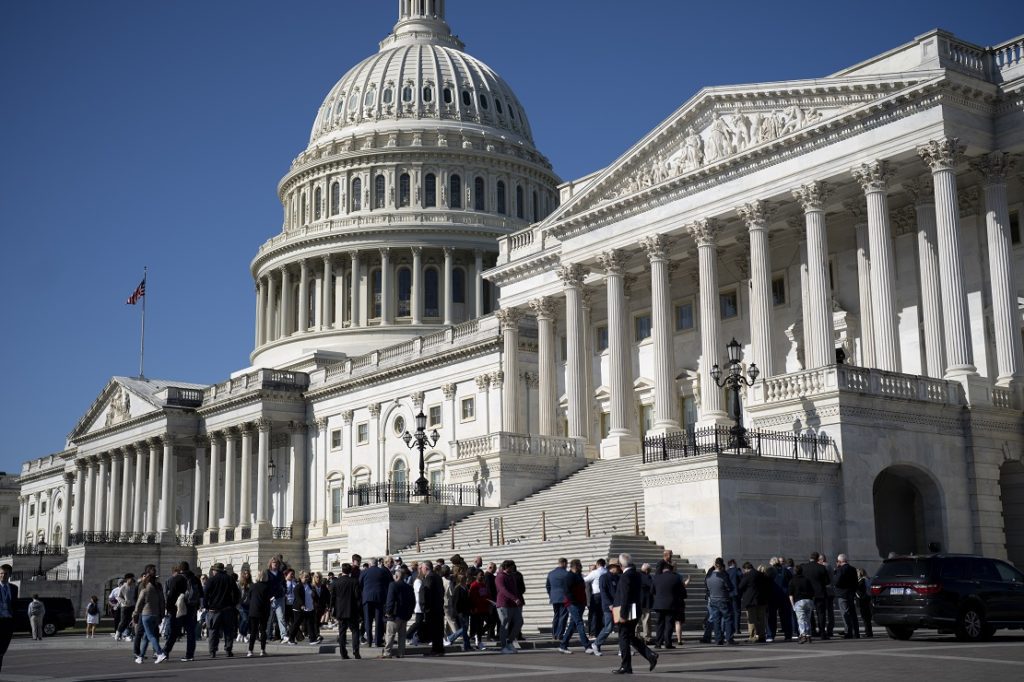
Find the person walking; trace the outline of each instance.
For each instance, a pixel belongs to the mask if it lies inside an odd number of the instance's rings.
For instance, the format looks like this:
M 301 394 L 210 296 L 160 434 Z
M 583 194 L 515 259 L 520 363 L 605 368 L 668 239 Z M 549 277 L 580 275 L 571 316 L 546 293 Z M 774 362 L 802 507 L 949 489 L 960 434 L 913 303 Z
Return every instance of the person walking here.
M 738 587 L 742 607 L 746 613 L 748 625 L 748 641 L 761 643 L 765 642 L 764 625 L 764 613 L 766 604 L 767 578 L 754 568 L 750 562 L 744 562 L 742 569 L 742 575 Z
M 734 595 L 738 593 L 735 585 L 726 570 L 722 558 L 716 558 L 712 570 L 708 575 L 705 581 L 707 592 L 709 614 L 710 637 L 720 645 L 727 644 L 735 645 L 732 603 Z
M 662 648 L 671 649 L 675 648 L 672 642 L 674 624 L 676 615 L 685 603 L 685 588 L 681 578 L 666 561 L 662 560 L 657 567 L 657 572 L 652 581 L 652 607 L 658 619 L 655 641 L 656 648 Z
M 563 632 L 566 626 L 567 615 L 566 602 L 569 573 L 567 566 L 567 558 L 559 558 L 555 568 L 548 573 L 545 583 L 545 587 L 553 612 L 551 629 L 552 639 L 561 641 Z
M 788 590 L 789 599 L 797 619 L 799 633 L 799 644 L 812 642 L 811 633 L 811 616 L 814 608 L 817 591 L 816 584 L 804 575 L 804 565 L 797 565 L 794 570 L 794 575 L 789 583 Z
M 192 572 L 188 563 L 183 561 L 174 566 L 171 577 L 166 584 L 166 602 L 167 613 L 172 619 L 163 651 L 169 656 L 175 643 L 184 629 L 186 638 L 186 652 L 182 662 L 190 662 L 194 660 L 196 641 L 196 628 L 197 614 L 203 598 L 203 589 L 199 580 Z
M 472 577 L 469 589 L 470 607 L 470 634 L 475 647 L 479 650 L 485 649 L 484 641 L 487 620 L 494 605 L 494 595 L 490 592 L 484 577 L 486 573 L 482 570 L 471 568 L 469 573 Z
M 205 589 L 205 601 L 207 609 L 208 647 L 210 658 L 216 657 L 220 640 L 223 636 L 226 657 L 233 657 L 233 645 L 236 634 L 237 622 L 237 611 L 236 607 L 240 600 L 240 591 L 234 579 L 225 572 L 224 563 L 218 562 L 212 565 L 211 574 Z
M 819 553 L 815 551 L 810 553 L 810 560 L 802 566 L 802 574 L 813 584 L 815 592 L 813 600 L 814 608 L 813 616 L 815 617 L 817 625 L 817 635 L 824 640 L 828 640 L 827 623 L 828 590 L 831 585 L 831 581 L 828 571 L 821 562 Z
M 300 627 L 304 633 L 307 640 L 314 645 L 318 643 L 314 631 L 314 622 L 316 615 L 316 607 L 315 595 L 312 585 L 312 576 L 307 572 L 303 571 L 292 590 L 293 595 L 292 614 L 292 622 L 287 638 L 290 644 L 297 645 Z
M 410 567 L 410 575 L 406 580 L 413 589 L 415 597 L 414 620 L 412 627 L 407 629 L 407 638 L 414 646 L 419 644 L 421 637 L 421 633 L 424 633 L 424 640 L 430 636 L 426 634 L 426 629 L 422 607 L 420 600 L 420 590 L 422 583 L 422 575 L 419 562 L 413 562 Z
M 249 621 L 248 650 L 247 657 L 253 657 L 255 641 L 259 641 L 261 649 L 260 656 L 266 656 L 267 628 L 269 619 L 273 611 L 271 604 L 273 587 L 269 580 L 269 572 L 265 570 L 260 573 L 258 581 L 250 586 L 245 600 Z
M 36 594 L 33 594 L 30 602 L 27 608 L 27 613 L 30 625 L 32 639 L 38 641 L 42 641 L 43 637 L 43 623 L 46 611 L 45 606 Z
M 659 655 L 648 648 L 645 642 L 636 636 L 636 629 L 641 610 L 640 602 L 642 597 L 641 577 L 632 561 L 631 555 L 623 553 L 619 557 L 619 561 L 624 570 L 619 580 L 613 605 L 613 615 L 617 614 L 619 643 L 619 651 L 621 659 L 619 668 L 612 670 L 613 674 L 632 674 L 632 648 L 636 650 L 649 664 L 649 670 L 653 672 L 658 662 Z
M 607 571 L 605 558 L 598 558 L 584 578 L 588 593 L 588 629 L 591 637 L 595 637 L 603 628 L 604 620 L 599 581 Z
M 363 603 L 363 634 L 368 646 L 384 647 L 384 607 L 388 590 L 393 580 L 392 574 L 385 568 L 379 565 L 377 558 L 370 558 L 368 569 L 360 572 L 358 579 L 360 584 Z
M 138 599 L 134 611 L 134 618 L 136 623 L 140 623 L 144 634 L 135 662 L 140 665 L 145 657 L 147 647 L 151 645 L 156 655 L 155 663 L 159 664 L 166 660 L 167 656 L 159 645 L 159 624 L 166 610 L 164 591 L 157 578 L 155 568 L 151 571 L 147 571 L 142 580 L 140 586 Z
M 288 644 L 291 640 L 288 633 L 291 632 L 296 619 L 295 608 L 296 610 L 296 588 L 300 585 L 295 572 L 291 567 L 284 570 L 284 612 L 285 616 L 284 620 L 286 628 L 281 630 L 281 644 Z
M 470 640 L 470 625 L 471 605 L 468 588 L 466 584 L 467 574 L 462 566 L 457 570 L 452 570 L 445 586 L 445 601 L 444 605 L 446 621 L 450 623 L 452 631 L 448 638 L 448 644 L 454 646 L 459 638 L 463 639 L 462 646 L 462 651 L 469 651 L 473 649 Z
M 424 626 L 429 634 L 431 645 L 431 651 L 424 655 L 435 656 L 444 656 L 444 587 L 441 576 L 434 570 L 432 562 L 424 561 L 420 567 L 422 574 L 420 590 L 420 603 L 424 620 Z
M 858 579 L 856 569 L 848 564 L 846 554 L 838 554 L 837 559 L 837 564 L 834 570 L 834 585 L 835 595 L 842 615 L 844 626 L 844 639 L 860 638 L 860 634 L 856 611 L 857 607 L 857 595 Z
M 653 608 L 653 581 L 652 568 L 649 563 L 645 563 L 640 566 L 639 573 L 641 580 L 641 611 L 638 626 L 637 636 L 644 640 L 648 645 L 653 643 L 651 624 L 651 616 Z
M 251 571 L 248 564 L 243 564 L 238 579 L 238 585 L 240 593 L 240 598 L 238 606 L 238 634 L 236 640 L 240 642 L 248 642 L 250 631 L 248 605 L 249 599 L 249 595 L 253 582 Z
M 2 670 L 3 660 L 13 636 L 14 628 L 14 604 L 18 596 L 18 587 L 8 581 L 14 568 L 9 564 L 1 564 L 0 569 L 0 670 Z
M 107 597 L 107 607 L 111 615 L 114 631 L 111 635 L 112 639 L 118 640 L 117 627 L 121 619 L 120 592 L 125 579 L 118 578 L 115 586 L 110 591 Z
M 341 571 L 341 575 L 336 579 L 333 590 L 334 594 L 334 615 L 338 623 L 338 641 L 339 653 L 342 659 L 348 659 L 347 639 L 348 633 L 352 633 L 353 656 L 356 660 L 361 658 L 359 650 L 360 630 L 361 598 L 358 580 L 352 577 L 353 568 L 351 564 L 343 563 Z
M 579 559 L 574 559 L 570 565 L 565 584 L 564 610 L 567 620 L 560 643 L 559 651 L 564 654 L 572 654 L 568 646 L 574 631 L 578 634 L 580 645 L 584 648 L 584 653 L 593 654 L 593 649 L 591 643 L 587 637 L 583 620 L 583 613 L 588 603 L 586 586 L 582 573 L 582 565 Z
M 115 641 L 125 640 L 129 639 L 131 628 L 133 611 L 138 595 L 138 586 L 133 573 L 126 573 L 119 591 L 118 596 L 121 617 L 119 622 L 115 625 Z
M 95 638 L 96 629 L 100 621 L 101 615 L 98 598 L 96 595 L 92 595 L 86 609 L 86 638 Z
M 275 556 L 268 562 L 267 569 L 268 583 L 270 587 L 273 624 L 276 634 L 275 639 L 279 639 L 285 636 L 287 630 L 285 616 L 285 581 L 282 562 Z
M 856 571 L 858 580 L 856 589 L 857 603 L 859 608 L 861 620 L 864 622 L 864 637 L 869 638 L 873 638 L 872 624 L 872 608 L 870 586 L 870 579 L 865 570 L 857 567 Z
M 608 566 L 608 571 L 599 578 L 599 586 L 601 602 L 601 607 L 603 611 L 603 625 L 593 644 L 594 656 L 602 656 L 601 648 L 611 633 L 616 624 L 612 616 L 611 611 L 614 601 L 618 583 L 621 576 L 621 567 L 615 559 Z
M 408 621 L 412 616 L 415 608 L 416 600 L 413 588 L 405 580 L 408 576 L 408 570 L 399 567 L 394 573 L 393 581 L 389 586 L 384 605 L 384 615 L 386 622 L 386 638 L 380 658 L 404 658 L 406 643 L 406 629 Z M 397 654 L 394 652 L 397 642 Z
M 499 636 L 499 645 L 502 654 L 516 653 L 514 642 L 515 634 L 521 626 L 522 620 L 522 607 L 524 603 L 514 572 L 514 563 L 510 560 L 506 560 L 501 563 L 501 568 L 496 577 L 496 603 L 500 627 Z

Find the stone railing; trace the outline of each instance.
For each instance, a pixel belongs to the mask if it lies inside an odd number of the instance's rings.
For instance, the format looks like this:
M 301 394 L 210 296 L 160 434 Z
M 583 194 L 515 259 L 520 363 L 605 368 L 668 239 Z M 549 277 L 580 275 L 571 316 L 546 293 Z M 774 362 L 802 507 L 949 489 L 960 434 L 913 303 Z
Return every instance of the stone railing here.
M 456 441 L 453 445 L 453 454 L 456 459 L 468 458 L 500 453 L 511 454 L 519 454 L 540 457 L 583 457 L 583 442 L 579 439 L 507 432 L 497 432 L 492 434 Z
M 959 405 L 963 403 L 959 383 L 926 377 L 846 365 L 834 365 L 769 378 L 756 383 L 750 390 L 750 404 L 769 404 L 802 399 L 842 391 L 942 404 Z
M 992 398 L 993 406 L 1004 409 L 1020 409 L 1019 403 L 1013 390 L 999 387 L 992 388 Z
M 197 407 L 202 404 L 205 390 L 201 389 L 170 386 L 166 390 L 166 395 L 165 400 L 166 404 L 171 406 L 192 407 Z
M 525 229 L 515 232 L 499 239 L 499 249 L 498 264 L 507 263 L 533 253 L 538 253 L 545 250 L 550 245 L 558 242 L 555 238 L 546 234 L 535 226 L 531 226 Z
M 204 403 L 216 400 L 221 400 L 236 394 L 262 389 L 303 391 L 309 386 L 309 377 L 306 373 L 267 369 L 259 369 L 218 384 L 211 385 L 203 391 L 202 398 Z
M 939 60 L 942 66 L 978 77 L 1001 82 L 1008 82 L 1024 76 L 1024 36 L 1018 36 L 998 45 L 985 48 L 953 38 L 940 32 L 938 43 Z
M 1000 80 L 1006 82 L 1024 76 L 1024 34 L 996 46 L 989 48 L 993 61 L 994 73 L 1000 73 Z

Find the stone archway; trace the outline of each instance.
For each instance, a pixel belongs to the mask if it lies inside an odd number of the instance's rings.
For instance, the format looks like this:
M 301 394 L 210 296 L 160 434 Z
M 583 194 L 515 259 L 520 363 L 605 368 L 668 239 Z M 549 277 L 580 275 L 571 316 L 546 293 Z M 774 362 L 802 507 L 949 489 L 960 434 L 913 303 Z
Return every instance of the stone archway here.
M 1018 460 L 1009 460 L 1004 463 L 1000 469 L 1000 495 L 1003 513 L 1003 524 L 1006 540 L 1007 559 L 1019 568 L 1024 566 L 1024 463 Z
M 930 552 L 937 544 L 942 550 L 946 547 L 943 503 L 939 487 L 927 473 L 912 466 L 899 465 L 886 468 L 878 474 L 873 485 L 873 500 L 876 546 L 880 557 L 885 557 L 894 552 L 898 554 L 922 554 Z

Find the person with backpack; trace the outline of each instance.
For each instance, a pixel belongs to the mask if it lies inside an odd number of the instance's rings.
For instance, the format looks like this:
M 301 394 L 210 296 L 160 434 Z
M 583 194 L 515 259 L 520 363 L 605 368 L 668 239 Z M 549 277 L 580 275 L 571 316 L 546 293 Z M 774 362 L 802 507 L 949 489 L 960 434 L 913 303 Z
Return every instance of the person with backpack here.
M 215 658 L 221 638 L 223 637 L 226 656 L 233 657 L 233 644 L 236 636 L 237 624 L 237 605 L 240 600 L 240 591 L 235 580 L 225 572 L 224 563 L 218 562 L 211 565 L 211 575 L 207 583 L 205 594 L 207 609 L 207 624 L 209 633 L 208 646 L 210 658 Z
M 163 651 L 169 656 L 174 645 L 184 628 L 186 639 L 186 652 L 182 662 L 190 662 L 194 660 L 196 641 L 196 631 L 195 624 L 203 596 L 203 589 L 199 580 L 191 571 L 188 562 L 182 561 L 172 568 L 173 575 L 166 583 L 167 598 L 166 603 L 167 614 L 172 618 Z
M 101 615 L 97 596 L 94 595 L 90 597 L 90 601 L 86 609 L 86 638 L 95 638 L 96 626 L 99 624 Z
M 267 624 L 273 610 L 271 604 L 273 587 L 269 580 L 269 570 L 263 570 L 259 576 L 259 580 L 250 586 L 245 601 L 249 619 L 248 657 L 252 657 L 255 643 L 259 641 L 261 649 L 260 657 L 266 656 Z
M 36 594 L 33 594 L 31 601 L 27 608 L 27 614 L 30 624 L 31 634 L 33 640 L 42 641 L 43 637 L 43 625 L 46 611 L 45 606 Z
M 451 622 L 452 632 L 447 639 L 448 644 L 454 646 L 459 638 L 463 640 L 462 651 L 471 651 L 473 648 L 470 642 L 470 622 L 471 604 L 468 590 L 466 586 L 466 573 L 460 570 L 450 572 L 445 588 L 445 615 L 447 620 Z

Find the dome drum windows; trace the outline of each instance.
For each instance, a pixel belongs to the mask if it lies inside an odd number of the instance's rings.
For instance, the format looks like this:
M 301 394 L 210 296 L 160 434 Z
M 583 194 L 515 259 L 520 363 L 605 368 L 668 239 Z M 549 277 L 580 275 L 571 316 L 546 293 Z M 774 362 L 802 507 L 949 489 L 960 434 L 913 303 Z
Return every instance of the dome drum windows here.
M 522 186 L 516 185 L 516 217 L 520 219 L 525 219 L 525 207 L 524 192 Z
M 410 82 L 403 87 L 402 92 L 402 103 L 411 103 L 413 99 L 413 88 Z
M 480 92 L 479 99 L 480 108 L 487 111 L 489 107 L 487 95 Z
M 322 190 L 320 187 L 316 187 L 314 191 L 314 220 L 320 220 L 322 217 Z
M 496 185 L 497 212 L 502 215 L 507 215 L 506 192 L 506 186 L 504 181 L 499 180 Z
M 484 179 L 479 176 L 474 179 L 474 210 L 479 211 L 486 211 L 486 187 Z
M 351 202 L 352 206 L 351 210 L 356 211 L 361 210 L 362 186 L 361 178 L 356 178 L 352 180 Z
M 371 107 L 375 103 L 376 95 L 376 88 L 372 86 L 367 89 L 363 99 L 364 106 Z
M 461 176 L 454 174 L 449 177 L 449 207 L 455 209 L 462 209 L 462 189 Z
M 410 177 L 408 173 L 402 173 L 399 178 L 399 207 L 409 207 L 411 198 L 410 183 Z
M 496 98 L 494 101 L 496 111 L 499 115 L 503 114 L 503 108 L 501 100 Z
M 462 102 L 463 106 L 469 108 L 472 104 L 472 97 L 469 90 L 463 89 L 461 94 Z
M 407 266 L 401 266 L 397 272 L 397 317 L 410 317 L 412 313 L 411 306 L 412 276 L 412 270 Z
M 382 94 L 382 100 L 383 104 L 388 105 L 392 105 L 394 97 L 394 93 L 393 89 L 389 84 L 384 90 Z
M 331 184 L 330 203 L 330 211 L 331 215 L 338 215 L 340 211 L 340 182 L 335 181 Z
M 424 86 L 422 94 L 423 100 L 426 103 L 432 102 L 433 96 L 433 86 L 429 85 Z
M 444 104 L 452 104 L 453 98 L 452 91 L 450 87 L 445 87 L 442 92 L 443 100 Z
M 436 175 L 432 173 L 427 173 L 424 177 L 424 198 L 423 207 L 437 207 L 437 188 Z
M 386 182 L 383 174 L 378 174 L 375 179 L 374 190 L 374 208 L 379 209 L 385 208 L 386 194 Z

